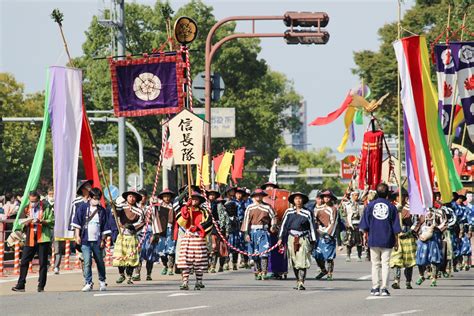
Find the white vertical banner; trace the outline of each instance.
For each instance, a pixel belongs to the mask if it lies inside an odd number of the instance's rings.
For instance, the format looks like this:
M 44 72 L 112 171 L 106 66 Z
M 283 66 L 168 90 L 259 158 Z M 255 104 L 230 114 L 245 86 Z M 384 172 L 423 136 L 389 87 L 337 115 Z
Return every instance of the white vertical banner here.
M 49 101 L 48 108 L 51 120 L 52 139 L 53 147 L 54 193 L 54 204 L 55 218 L 54 235 L 58 238 L 73 238 L 73 232 L 69 230 L 69 222 L 72 202 L 76 194 L 76 184 L 78 167 L 79 149 L 82 124 L 82 70 L 57 66 L 49 68 L 50 85 L 49 88 Z
M 174 164 L 179 165 L 187 164 L 191 165 L 196 164 L 201 164 L 201 161 L 203 153 L 203 141 L 204 121 L 199 117 L 188 110 L 184 109 L 168 122 L 169 126 L 170 136 L 169 141 L 172 149 Z

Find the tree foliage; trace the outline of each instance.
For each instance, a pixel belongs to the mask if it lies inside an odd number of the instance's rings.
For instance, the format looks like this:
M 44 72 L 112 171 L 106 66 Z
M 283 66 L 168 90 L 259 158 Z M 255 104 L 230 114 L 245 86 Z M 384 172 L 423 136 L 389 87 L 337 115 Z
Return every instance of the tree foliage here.
M 352 72 L 365 81 L 372 90 L 373 98 L 378 98 L 389 92 L 389 97 L 376 112 L 377 117 L 384 123 L 385 131 L 390 134 L 397 134 L 397 65 L 394 50 L 392 45 L 398 36 L 398 26 L 396 21 L 382 26 L 378 32 L 381 44 L 378 51 L 365 50 L 353 53 L 356 67 Z M 417 0 L 414 6 L 405 13 L 401 22 L 402 27 L 408 31 L 403 31 L 401 37 L 410 36 L 409 31 L 420 35 L 425 35 L 428 43 L 433 43 L 438 36 L 446 29 L 448 18 L 448 8 L 451 4 L 450 28 L 455 31 L 461 27 L 464 14 L 466 14 L 466 28 L 472 32 L 474 28 L 474 10 L 472 10 L 472 0 Z M 432 71 L 433 82 L 436 82 L 435 71 L 433 66 Z M 465 35 L 464 40 L 469 39 L 469 36 Z M 445 41 L 444 36 L 441 41 Z

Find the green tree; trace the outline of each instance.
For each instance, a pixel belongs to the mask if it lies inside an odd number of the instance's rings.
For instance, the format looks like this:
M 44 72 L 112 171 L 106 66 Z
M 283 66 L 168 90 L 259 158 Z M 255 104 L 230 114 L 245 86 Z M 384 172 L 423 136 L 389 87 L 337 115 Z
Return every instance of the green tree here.
M 223 98 L 212 106 L 236 107 L 237 137 L 233 139 L 213 139 L 214 154 L 226 149 L 233 149 L 244 145 L 256 152 L 248 162 L 247 167 L 262 165 L 269 167 L 273 159 L 277 157 L 278 151 L 284 144 L 281 134 L 284 128 L 298 128 L 298 122 L 282 114 L 283 110 L 299 102 L 300 98 L 284 75 L 271 70 L 263 59 L 257 59 L 260 51 L 260 41 L 256 39 L 235 40 L 225 44 L 214 57 L 213 70 L 220 73 L 226 82 L 226 90 Z M 171 26 L 177 18 L 184 15 L 191 17 L 198 23 L 199 31 L 196 40 L 190 45 L 191 53 L 192 75 L 204 70 L 204 50 L 207 33 L 217 21 L 212 13 L 213 9 L 200 1 L 193 0 L 183 6 L 173 15 L 167 2 L 158 1 L 152 6 L 126 2 L 125 15 L 126 45 L 128 53 L 150 52 L 166 41 L 166 18 L 162 14 L 171 15 Z M 98 23 L 98 18 L 94 17 L 89 28 L 86 32 L 86 40 L 83 46 L 84 56 L 74 60 L 74 64 L 84 70 L 84 98 L 88 109 L 111 109 L 111 86 L 107 60 L 98 60 L 93 58 L 114 55 L 111 32 Z M 144 145 L 147 176 L 144 183 L 151 183 L 154 178 L 153 170 L 161 147 L 161 115 L 128 119 L 139 131 L 144 138 Z M 115 126 L 97 123 L 93 128 L 98 142 L 115 142 L 117 131 Z M 213 40 L 215 42 L 235 32 L 235 23 L 229 23 L 220 28 Z M 133 137 L 127 136 L 128 151 L 128 162 L 135 161 L 137 145 Z M 128 164 L 128 170 L 132 170 L 136 166 Z
M 22 191 L 26 183 L 35 152 L 38 139 L 42 124 L 38 123 L 34 124 L 29 122 L 20 123 L 0 122 L 0 173 L 1 177 L 0 186 L 0 194 L 6 191 Z M 42 117 L 44 104 L 44 93 L 39 93 L 25 95 L 23 84 L 17 82 L 11 73 L 0 73 L 0 117 Z M 42 178 L 40 185 L 40 189 L 45 190 L 47 186 L 52 184 L 52 147 L 51 140 L 48 139 L 43 165 Z
M 379 98 L 385 94 L 390 93 L 389 97 L 377 111 L 376 116 L 383 122 L 385 131 L 390 134 L 397 134 L 397 64 L 392 43 L 397 39 L 398 33 L 397 21 L 385 25 L 378 30 L 381 43 L 378 51 L 365 50 L 353 53 L 356 67 L 352 72 L 365 81 L 371 89 L 373 98 Z M 472 10 L 472 0 L 417 0 L 414 6 L 405 13 L 401 22 L 403 28 L 417 34 L 426 36 L 428 43 L 433 43 L 438 36 L 446 29 L 448 17 L 448 7 L 451 3 L 450 28 L 456 30 L 461 26 L 464 13 L 466 13 L 466 28 L 472 32 L 474 28 L 474 10 Z M 433 66 L 432 70 L 433 82 L 436 82 L 435 71 Z M 412 35 L 403 30 L 402 37 Z M 469 39 L 466 33 L 464 40 Z M 441 41 L 445 41 L 444 36 Z

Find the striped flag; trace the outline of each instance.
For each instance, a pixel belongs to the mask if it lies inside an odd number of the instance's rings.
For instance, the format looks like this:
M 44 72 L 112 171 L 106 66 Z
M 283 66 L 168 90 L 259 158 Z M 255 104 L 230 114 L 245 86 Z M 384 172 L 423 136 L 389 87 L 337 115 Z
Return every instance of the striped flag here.
M 443 132 L 439 118 L 436 92 L 430 78 L 430 69 L 426 39 L 422 36 L 412 36 L 396 41 L 394 45 L 402 85 L 401 96 L 408 132 L 404 137 L 408 137 L 409 151 L 406 156 L 407 165 L 411 164 L 415 181 L 422 206 L 425 209 L 432 206 L 433 200 L 432 190 L 434 182 L 431 165 L 433 165 L 437 183 L 441 193 L 443 202 L 451 201 L 453 191 L 457 191 L 463 187 L 456 172 Z

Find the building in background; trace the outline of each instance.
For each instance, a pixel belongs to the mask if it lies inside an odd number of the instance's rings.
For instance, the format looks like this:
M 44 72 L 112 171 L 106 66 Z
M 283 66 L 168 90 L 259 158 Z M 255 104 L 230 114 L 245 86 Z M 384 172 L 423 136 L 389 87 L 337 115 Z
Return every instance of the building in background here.
M 283 131 L 283 135 L 286 145 L 291 147 L 297 150 L 306 151 L 308 146 L 307 139 L 307 104 L 305 99 L 298 104 L 292 106 L 285 111 L 284 114 L 298 119 L 302 125 L 298 131 L 291 132 L 287 130 Z

